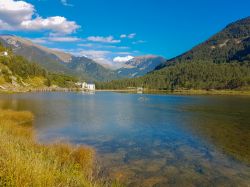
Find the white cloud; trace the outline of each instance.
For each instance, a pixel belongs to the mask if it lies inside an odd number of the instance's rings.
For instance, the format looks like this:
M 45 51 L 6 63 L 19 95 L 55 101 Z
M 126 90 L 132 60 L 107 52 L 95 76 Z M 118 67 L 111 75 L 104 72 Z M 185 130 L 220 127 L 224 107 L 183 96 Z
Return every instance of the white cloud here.
M 94 49 L 115 49 L 120 50 L 129 49 L 129 47 L 127 46 L 119 46 L 106 44 L 100 43 L 80 43 L 78 44 L 77 45 L 77 46 L 82 47 Z
M 132 43 L 134 44 L 138 44 L 145 43 L 147 42 L 143 40 L 139 40 L 134 42 Z
M 104 37 L 100 36 L 91 36 L 86 39 L 89 41 L 95 42 L 108 43 L 119 43 L 122 41 L 120 40 L 115 40 L 113 36 Z
M 60 42 L 74 42 L 81 41 L 81 38 L 75 37 L 49 37 L 48 39 L 49 41 Z
M 33 38 L 27 38 L 30 40 L 35 43 L 40 44 L 48 44 L 52 42 L 77 42 L 82 40 L 81 38 L 73 37 L 68 37 L 70 36 L 66 37 L 67 36 L 63 37 L 49 37 Z
M 65 6 L 71 6 L 72 8 L 73 5 L 68 3 L 68 1 L 66 0 L 61 0 L 61 3 Z
M 131 33 L 133 34 L 129 34 L 127 37 L 130 39 L 134 38 L 136 35 L 136 33 Z
M 26 1 L 22 1 L 4 0 L 0 0 L 0 17 L 1 21 L 7 24 L 14 25 L 16 25 L 22 22 L 22 21 L 26 21 L 32 19 L 32 15 L 33 15 L 35 10 L 33 5 L 25 2 Z
M 78 50 L 71 52 L 75 55 L 78 56 L 84 56 L 92 59 L 103 58 L 108 54 L 110 53 L 109 51 L 99 50 L 87 50 L 79 49 Z
M 131 47 L 125 46 L 120 46 L 116 48 L 123 49 L 129 49 Z
M 38 17 L 32 20 L 29 20 L 21 22 L 20 27 L 26 30 L 50 30 L 59 33 L 66 34 L 70 34 L 80 27 L 73 21 L 69 21 L 65 18 L 60 16 L 56 16 L 54 17 L 49 17 L 45 19 Z
M 94 44 L 90 43 L 86 43 L 84 44 L 77 44 L 77 46 L 82 47 L 94 47 Z
M 121 55 L 131 55 L 131 52 L 116 52 L 116 54 Z
M 132 33 L 130 34 L 122 34 L 121 33 L 120 38 L 126 38 L 131 39 L 135 38 L 136 34 L 137 33 Z
M 126 38 L 128 36 L 126 34 L 122 34 L 121 33 L 120 38 Z
M 124 63 L 134 58 L 133 56 L 127 55 L 129 56 L 122 57 L 118 56 L 113 59 L 113 62 Z
M 70 34 L 77 30 L 77 29 L 81 27 L 75 23 L 77 22 L 72 21 L 68 21 L 65 17 L 58 16 L 43 18 L 36 14 L 36 11 L 33 5 L 24 1 L 4 0 L 0 0 L 0 29 L 3 30 L 24 30 L 33 31 L 48 30 L 57 33 L 66 34 Z

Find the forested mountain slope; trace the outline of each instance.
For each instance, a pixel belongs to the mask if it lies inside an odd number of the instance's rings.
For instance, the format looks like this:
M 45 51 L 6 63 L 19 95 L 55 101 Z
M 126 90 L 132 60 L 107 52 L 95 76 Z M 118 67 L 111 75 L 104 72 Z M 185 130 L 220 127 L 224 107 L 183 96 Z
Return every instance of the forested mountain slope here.
M 230 24 L 220 32 L 216 34 L 209 39 L 203 43 L 195 47 L 189 51 L 181 55 L 167 61 L 166 63 L 159 66 L 155 69 L 160 69 L 166 66 L 176 63 L 190 62 L 197 61 L 210 61 L 216 63 L 229 63 L 234 61 L 241 62 L 250 62 L 250 17 L 245 18 Z

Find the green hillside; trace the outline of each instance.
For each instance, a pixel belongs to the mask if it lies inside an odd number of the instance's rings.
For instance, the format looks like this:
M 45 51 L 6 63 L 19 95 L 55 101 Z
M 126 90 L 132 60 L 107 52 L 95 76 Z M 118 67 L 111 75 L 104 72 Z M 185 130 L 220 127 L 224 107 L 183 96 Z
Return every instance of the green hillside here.
M 85 57 L 72 57 L 72 61 L 66 66 L 68 67 L 72 70 L 74 70 L 75 74 L 76 74 L 81 78 L 90 81 L 105 81 L 117 79 L 120 77 L 114 71 L 105 68 L 99 64 L 98 64 L 92 60 Z
M 14 55 L 11 49 L 8 49 L 0 45 L 0 83 L 1 89 L 5 89 L 8 90 L 12 89 L 30 88 L 45 87 L 53 85 L 59 87 L 69 87 L 73 86 L 76 79 L 72 77 L 60 74 L 52 73 L 49 72 L 36 63 L 29 62 L 28 60 L 21 56 Z M 8 55 L 4 55 L 5 52 Z
M 245 18 L 230 24 L 224 29 L 220 32 L 216 34 L 209 39 L 203 43 L 195 47 L 189 51 L 168 61 L 164 65 L 158 66 L 157 70 L 163 67 L 175 64 L 176 63 L 190 62 L 197 61 L 210 61 L 216 63 L 229 63 L 234 61 L 243 62 L 250 62 L 250 17 Z

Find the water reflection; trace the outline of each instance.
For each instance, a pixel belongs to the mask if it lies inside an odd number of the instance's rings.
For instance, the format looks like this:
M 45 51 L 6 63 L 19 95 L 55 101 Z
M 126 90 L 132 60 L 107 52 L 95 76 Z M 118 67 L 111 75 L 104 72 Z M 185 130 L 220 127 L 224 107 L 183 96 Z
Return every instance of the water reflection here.
M 67 140 L 77 144 L 87 144 L 95 147 L 99 154 L 99 158 L 102 162 L 104 167 L 111 175 L 126 181 L 128 185 L 133 186 L 228 186 L 247 186 L 250 182 L 249 155 L 249 137 L 250 123 L 249 115 L 250 97 L 205 97 L 150 95 L 110 93 L 97 93 L 93 95 L 78 93 L 31 93 L 30 94 L 0 95 L 0 107 L 21 110 L 31 110 L 36 116 L 36 127 L 40 141 L 49 142 L 59 138 Z

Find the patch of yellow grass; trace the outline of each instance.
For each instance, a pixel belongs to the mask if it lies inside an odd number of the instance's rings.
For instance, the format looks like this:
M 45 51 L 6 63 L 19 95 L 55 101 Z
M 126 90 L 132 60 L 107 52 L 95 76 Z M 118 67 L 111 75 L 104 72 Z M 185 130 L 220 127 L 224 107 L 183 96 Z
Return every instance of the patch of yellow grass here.
M 0 110 L 0 121 L 2 120 L 6 121 L 10 121 L 16 123 L 20 125 L 31 125 L 34 119 L 33 115 L 31 115 L 33 114 L 27 111 L 24 111 L 18 112 L 10 110 Z
M 0 85 L 4 84 L 5 83 L 7 82 L 5 80 L 4 77 L 0 76 Z
M 43 77 L 34 77 L 32 78 L 26 79 L 25 82 L 26 83 L 30 85 L 32 87 L 36 87 L 34 88 L 40 87 L 44 87 L 45 85 L 46 79 Z
M 64 144 L 42 145 L 35 142 L 32 126 L 27 124 L 31 124 L 34 118 L 30 112 L 24 112 L 6 111 L 0 110 L 0 186 L 19 186 L 23 187 L 28 186 L 86 186 L 99 186 L 101 185 L 92 179 L 94 166 L 94 153 L 93 149 L 86 147 L 74 147 L 68 144 Z

